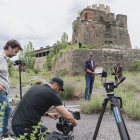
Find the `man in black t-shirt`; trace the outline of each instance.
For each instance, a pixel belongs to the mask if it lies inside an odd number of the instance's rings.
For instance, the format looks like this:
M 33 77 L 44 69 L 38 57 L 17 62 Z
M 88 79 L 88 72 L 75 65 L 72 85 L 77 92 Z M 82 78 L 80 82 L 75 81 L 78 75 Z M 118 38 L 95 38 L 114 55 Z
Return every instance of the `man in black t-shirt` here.
M 23 97 L 17 108 L 16 112 L 14 114 L 12 121 L 12 129 L 17 138 L 20 135 L 24 135 L 24 133 L 28 133 L 29 136 L 34 130 L 35 129 L 31 126 L 37 126 L 39 121 L 41 120 L 41 116 L 48 116 L 52 118 L 57 119 L 59 115 L 59 114 L 55 113 L 48 113 L 47 110 L 52 106 L 54 106 L 56 110 L 60 113 L 61 116 L 67 120 L 69 122 L 73 124 L 73 126 L 76 126 L 77 124 L 76 120 L 74 118 L 70 112 L 69 113 L 65 107 L 64 107 L 60 98 L 57 94 L 60 90 L 63 91 L 64 91 L 63 86 L 63 81 L 61 78 L 57 77 L 53 77 L 50 81 L 49 84 L 39 85 L 35 85 L 30 88 Z M 48 128 L 44 126 L 41 127 L 41 132 L 44 132 L 49 129 Z M 40 129 L 38 129 L 38 133 L 36 135 L 37 139 L 40 131 Z

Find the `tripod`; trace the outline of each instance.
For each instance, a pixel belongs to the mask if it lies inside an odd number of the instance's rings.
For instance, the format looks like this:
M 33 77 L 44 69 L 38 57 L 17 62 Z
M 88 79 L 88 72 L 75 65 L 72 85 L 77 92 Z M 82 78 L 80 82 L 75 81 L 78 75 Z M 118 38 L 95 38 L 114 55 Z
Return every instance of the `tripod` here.
M 126 127 L 122 116 L 119 108 L 119 104 L 118 100 L 120 100 L 120 108 L 122 108 L 122 101 L 121 97 L 114 96 L 114 88 L 117 88 L 118 85 L 125 80 L 125 77 L 123 77 L 121 81 L 116 85 L 114 85 L 114 82 L 110 82 L 104 83 L 104 86 L 107 92 L 107 96 L 104 100 L 102 104 L 102 108 L 98 121 L 96 128 L 94 133 L 93 140 L 97 140 L 96 139 L 98 132 L 102 119 L 106 106 L 109 100 L 111 105 L 111 111 L 112 109 L 116 120 L 116 121 L 118 128 L 120 134 L 121 140 L 130 140 L 130 138 Z
M 22 98 L 22 92 L 21 79 L 21 73 L 22 69 L 24 72 L 25 70 L 21 68 L 21 66 L 25 66 L 25 63 L 22 62 L 24 61 L 18 60 L 16 62 L 15 60 L 15 65 L 18 65 L 19 67 L 19 74 L 20 88 L 20 101 Z M 10 117 L 13 117 L 13 115 L 15 112 L 18 106 L 18 104 L 11 114 Z

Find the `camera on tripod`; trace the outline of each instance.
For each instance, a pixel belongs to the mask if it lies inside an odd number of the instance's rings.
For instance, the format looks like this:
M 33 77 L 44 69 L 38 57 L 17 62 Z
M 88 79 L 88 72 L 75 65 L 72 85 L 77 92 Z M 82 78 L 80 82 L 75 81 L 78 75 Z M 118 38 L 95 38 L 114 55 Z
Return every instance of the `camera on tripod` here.
M 20 60 L 16 60 L 14 65 L 25 66 L 26 65 L 25 61 Z
M 111 82 L 103 83 L 103 87 L 104 86 L 107 93 L 108 94 L 114 94 L 114 88 L 117 88 L 118 85 L 123 82 L 126 78 L 124 76 L 117 85 L 114 85 L 114 82 Z
M 59 131 L 64 132 L 62 133 L 66 135 L 69 134 L 72 130 L 73 132 L 73 125 L 65 120 L 61 115 L 59 118 L 59 121 L 57 122 L 56 127 Z M 68 110 L 73 116 L 76 120 L 80 120 L 80 112 L 76 111 L 75 112 L 73 111 Z
M 108 83 L 103 83 L 104 89 L 105 87 L 106 92 L 112 94 L 110 93 L 114 93 L 114 86 L 115 88 L 114 82 L 106 82 Z

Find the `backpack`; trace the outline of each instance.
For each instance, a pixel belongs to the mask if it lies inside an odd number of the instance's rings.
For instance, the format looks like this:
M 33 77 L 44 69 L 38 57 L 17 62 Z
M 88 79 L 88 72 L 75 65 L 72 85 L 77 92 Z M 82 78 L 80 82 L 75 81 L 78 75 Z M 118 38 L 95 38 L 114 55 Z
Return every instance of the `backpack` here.
M 61 133 L 55 131 L 51 133 L 44 137 L 44 140 L 72 140 L 75 138 L 73 136 L 69 135 L 64 135 Z

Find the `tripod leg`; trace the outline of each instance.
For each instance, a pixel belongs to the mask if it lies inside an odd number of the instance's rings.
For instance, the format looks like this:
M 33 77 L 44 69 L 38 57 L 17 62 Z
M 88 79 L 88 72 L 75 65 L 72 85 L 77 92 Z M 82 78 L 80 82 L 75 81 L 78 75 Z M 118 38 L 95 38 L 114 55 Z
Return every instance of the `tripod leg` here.
M 108 98 L 105 98 L 103 104 L 102 103 L 102 108 L 98 121 L 96 128 L 94 133 L 93 140 L 97 140 L 96 139 L 98 132 L 102 119 L 104 113 L 108 100 Z
M 118 106 L 114 106 L 113 109 L 114 115 L 116 119 L 116 121 L 118 128 L 120 134 L 121 140 L 130 140 L 130 138 L 127 130 L 123 119 Z
M 14 117 L 13 116 L 18 107 L 18 104 L 11 114 L 10 117 Z

